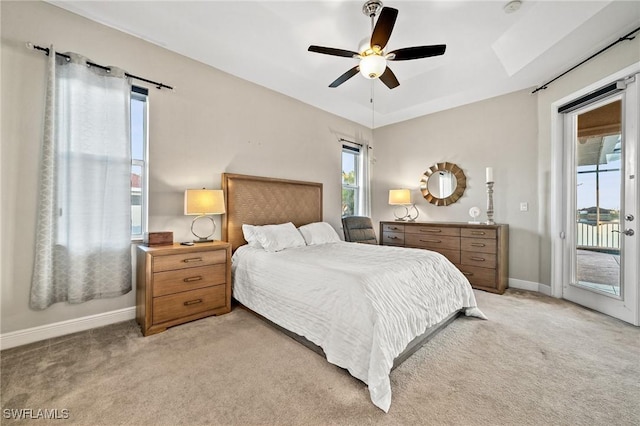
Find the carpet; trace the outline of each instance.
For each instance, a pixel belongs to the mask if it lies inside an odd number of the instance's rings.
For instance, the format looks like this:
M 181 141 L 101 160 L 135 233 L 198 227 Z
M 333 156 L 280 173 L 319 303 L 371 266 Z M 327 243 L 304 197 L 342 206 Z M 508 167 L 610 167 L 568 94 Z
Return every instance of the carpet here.
M 59 424 L 98 425 L 204 425 L 208 424 L 293 425 L 419 424 L 430 425 L 640 425 L 640 329 L 562 300 L 523 290 L 509 290 L 502 296 L 476 290 L 477 303 L 490 320 L 460 317 L 391 373 L 393 397 L 388 415 L 371 404 L 366 386 L 343 370 L 328 363 L 324 359 L 237 306 L 230 314 L 188 323 L 145 338 L 133 320 L 0 352 L 2 424 L 42 424 L 45 420 L 14 420 L 10 410 L 30 409 L 32 417 L 45 410 L 67 419 L 50 421 Z

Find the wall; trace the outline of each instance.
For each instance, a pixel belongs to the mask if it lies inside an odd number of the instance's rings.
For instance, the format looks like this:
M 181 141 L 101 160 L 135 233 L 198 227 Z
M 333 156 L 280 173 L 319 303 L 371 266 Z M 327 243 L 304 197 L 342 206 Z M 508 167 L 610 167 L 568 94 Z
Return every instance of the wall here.
M 59 303 L 43 311 L 32 311 L 28 306 L 34 247 L 40 148 L 43 123 L 43 107 L 46 56 L 42 53 L 25 49 L 25 42 L 46 46 L 52 43 L 59 49 L 78 52 L 101 64 L 114 64 L 134 74 L 150 78 L 177 87 L 175 92 L 150 88 L 150 231 L 172 230 L 176 241 L 192 239 L 189 228 L 192 218 L 183 216 L 183 190 L 195 187 L 220 188 L 220 173 L 230 172 L 322 182 L 324 186 L 324 219 L 340 229 L 340 188 L 341 146 L 337 140 L 341 137 L 357 140 L 370 139 L 371 130 L 125 34 L 95 23 L 48 4 L 40 2 L 2 2 L 1 6 L 2 61 L 1 92 L 2 113 L 1 188 L 2 211 L 1 246 L 1 332 L 5 333 L 135 306 L 134 291 L 119 298 L 96 300 L 77 305 Z
M 509 278 L 538 284 L 539 280 L 538 260 L 539 254 L 537 183 L 537 102 L 530 90 L 524 90 L 376 129 L 374 134 L 376 163 L 373 178 L 373 220 L 393 220 L 393 208 L 387 204 L 388 190 L 395 188 L 412 188 L 412 197 L 420 212 L 419 220 L 465 222 L 471 219 L 467 212 L 473 205 L 482 209 L 481 220 L 486 220 L 486 199 L 485 168 L 491 166 L 494 170 L 494 220 L 498 223 L 507 223 L 510 227 L 510 247 Z M 464 194 L 456 203 L 449 206 L 434 206 L 426 201 L 418 189 L 421 176 L 433 164 L 446 161 L 454 163 L 462 168 L 467 178 L 467 188 Z M 529 211 L 520 212 L 520 202 L 528 202 Z

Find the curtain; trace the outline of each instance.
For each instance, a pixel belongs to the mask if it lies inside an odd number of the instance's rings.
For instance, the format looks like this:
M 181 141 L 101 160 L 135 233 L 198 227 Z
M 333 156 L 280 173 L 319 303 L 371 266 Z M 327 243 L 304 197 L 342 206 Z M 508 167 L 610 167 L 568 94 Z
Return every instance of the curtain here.
M 372 155 L 369 153 L 372 149 L 367 143 L 363 143 L 360 149 L 360 180 L 359 185 L 361 189 L 360 193 L 358 210 L 362 216 L 371 217 L 371 173 Z
M 108 71 L 87 64 L 87 59 L 69 52 L 70 60 L 57 56 L 51 45 L 47 68 L 47 85 L 38 210 L 35 259 L 31 290 L 30 306 L 34 309 L 44 309 L 57 302 L 81 303 L 93 299 L 119 296 L 131 291 L 131 197 L 130 184 L 131 162 L 130 133 L 130 84 L 123 71 L 113 67 Z

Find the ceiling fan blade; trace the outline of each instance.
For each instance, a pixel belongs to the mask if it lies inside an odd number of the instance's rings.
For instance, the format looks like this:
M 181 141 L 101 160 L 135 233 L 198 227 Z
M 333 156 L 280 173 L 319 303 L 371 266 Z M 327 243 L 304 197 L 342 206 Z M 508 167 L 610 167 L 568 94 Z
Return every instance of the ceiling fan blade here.
M 396 87 L 400 84 L 392 70 L 387 66 L 383 74 L 379 77 L 382 82 L 390 89 L 392 89 Z
M 341 49 L 318 46 L 312 45 L 308 47 L 308 51 L 318 53 L 330 55 L 350 58 L 360 56 L 357 52 Z
M 419 59 L 422 58 L 443 55 L 446 49 L 446 45 L 443 44 L 441 45 L 419 46 L 399 49 L 391 52 L 387 54 L 387 59 L 395 61 Z
M 397 9 L 387 7 L 383 7 L 373 31 L 370 44 L 372 48 L 378 45 L 380 50 L 383 50 L 387 43 L 390 37 L 396 21 L 398 13 Z
M 359 72 L 359 66 L 356 66 L 346 72 L 329 85 L 329 87 L 334 88 L 338 87 L 339 86 L 343 83 L 354 76 Z

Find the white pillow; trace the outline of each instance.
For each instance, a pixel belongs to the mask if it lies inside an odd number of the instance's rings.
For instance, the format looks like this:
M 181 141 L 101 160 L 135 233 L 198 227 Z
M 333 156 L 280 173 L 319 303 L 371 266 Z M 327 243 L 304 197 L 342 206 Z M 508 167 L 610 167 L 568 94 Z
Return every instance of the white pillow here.
M 339 242 L 340 240 L 339 236 L 331 225 L 325 222 L 317 222 L 306 225 L 300 227 L 299 230 L 303 237 L 307 245 L 312 245 Z
M 275 225 L 252 226 L 250 225 L 243 225 L 243 232 L 248 243 L 256 242 L 267 251 L 271 252 L 275 252 L 290 248 L 305 246 L 305 241 L 300 233 L 291 222 Z M 247 230 L 245 233 L 245 226 Z
M 249 246 L 259 248 L 263 248 L 257 238 L 257 234 L 255 229 L 259 227 L 253 225 L 243 224 L 242 227 L 243 235 Z

